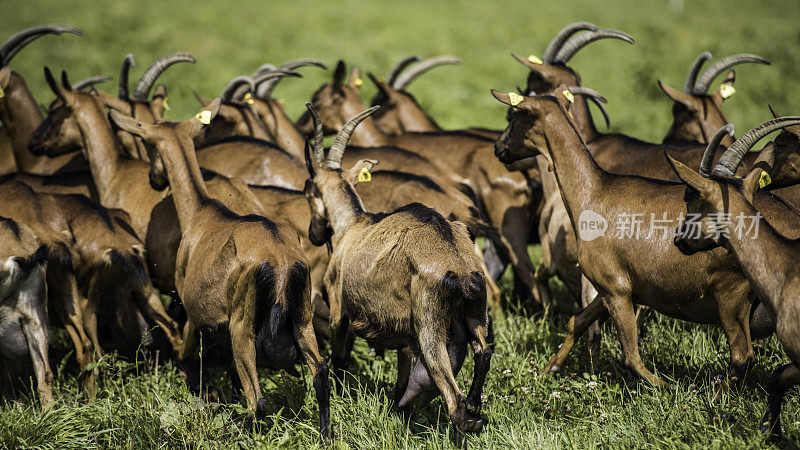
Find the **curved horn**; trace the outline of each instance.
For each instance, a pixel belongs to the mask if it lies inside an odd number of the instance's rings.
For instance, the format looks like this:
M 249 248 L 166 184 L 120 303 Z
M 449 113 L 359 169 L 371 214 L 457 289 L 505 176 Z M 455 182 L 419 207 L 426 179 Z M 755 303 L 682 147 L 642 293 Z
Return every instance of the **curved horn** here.
M 598 31 L 600 29 L 595 25 L 588 22 L 575 22 L 564 27 L 549 43 L 542 58 L 543 61 L 548 64 L 552 62 L 557 53 L 563 45 L 566 40 L 575 33 L 582 30 L 588 30 L 594 32 Z
M 137 99 L 147 99 L 150 90 L 158 77 L 169 67 L 177 63 L 184 62 L 196 63 L 196 58 L 188 53 L 175 53 L 158 59 L 148 68 L 139 80 L 134 91 L 133 97 Z
M 714 172 L 725 176 L 733 176 L 742 160 L 751 147 L 761 139 L 770 133 L 779 129 L 800 124 L 800 116 L 787 116 L 767 121 L 750 130 L 734 142 L 720 158 L 715 167 Z
M 327 169 L 337 169 L 341 168 L 342 157 L 348 142 L 352 133 L 358 124 L 379 109 L 380 109 L 380 106 L 374 106 L 360 113 L 348 121 L 342 129 L 338 132 L 328 153 L 327 162 Z
M 738 54 L 724 58 L 713 65 L 702 74 L 693 88 L 693 93 L 698 94 L 706 94 L 711 83 L 719 74 L 733 66 L 744 63 L 755 63 L 768 65 L 772 64 L 768 60 L 759 56 L 751 54 Z
M 252 81 L 252 86 L 259 86 L 259 84 L 282 78 L 287 76 L 298 77 L 302 77 L 301 73 L 281 70 L 275 70 L 273 71 L 263 71 L 249 77 Z M 244 95 L 251 89 L 243 84 L 238 86 L 232 95 L 232 99 L 241 100 Z
M 70 33 L 79 36 L 84 35 L 83 31 L 78 28 L 66 25 L 46 25 L 28 28 L 14 35 L 5 41 L 0 47 L 0 67 L 7 66 L 14 56 L 27 45 L 42 36 L 49 34 L 61 35 L 63 33 Z
M 233 95 L 241 85 L 246 84 L 248 90 L 252 92 L 255 88 L 252 78 L 247 76 L 239 76 L 230 81 L 224 89 L 220 97 L 223 102 L 231 102 Z
M 401 74 L 396 78 L 395 83 L 392 84 L 392 87 L 399 90 L 404 89 L 418 76 L 431 69 L 438 66 L 448 64 L 458 64 L 462 61 L 459 58 L 451 56 L 439 56 L 424 60 Z
M 79 81 L 73 85 L 73 90 L 80 90 L 89 86 L 93 86 L 96 84 L 100 84 L 106 82 L 112 78 L 109 76 L 93 76 L 95 77 L 90 77 Z
M 733 124 L 727 124 L 718 130 L 709 142 L 702 158 L 699 170 L 700 175 L 707 178 L 710 176 L 714 157 L 722 139 L 727 135 L 733 138 L 735 135 L 735 129 Z
M 386 77 L 386 82 L 389 86 L 393 86 L 394 81 L 407 66 L 413 63 L 418 62 L 422 60 L 422 58 L 416 55 L 412 55 L 404 58 L 394 65 L 388 73 Z
M 306 103 L 306 106 L 311 114 L 314 122 L 314 153 L 317 164 L 321 166 L 324 159 L 324 142 L 323 125 L 319 114 L 311 103 Z
M 684 87 L 683 92 L 690 95 L 693 94 L 693 90 L 696 83 L 697 77 L 701 68 L 704 63 L 712 58 L 712 54 L 706 51 L 701 54 L 696 58 L 691 67 L 688 73 L 686 78 Z
M 612 38 L 621 40 L 633 44 L 634 40 L 631 36 L 618 30 L 603 29 L 598 31 L 583 33 L 569 39 L 560 49 L 553 60 L 554 63 L 561 63 L 566 64 L 574 55 L 578 51 L 590 43 L 605 38 Z
M 322 68 L 326 68 L 326 66 L 322 63 L 312 59 L 305 58 L 287 62 L 278 68 L 272 70 L 281 73 L 291 74 L 289 76 L 303 77 L 301 74 L 291 71 L 295 68 L 311 65 Z M 269 97 L 283 76 L 277 77 L 270 77 L 260 81 L 256 81 L 256 97 L 262 99 Z M 254 78 L 261 74 L 254 74 Z M 263 73 L 268 71 L 262 71 Z
M 321 62 L 315 59 L 309 58 L 299 58 L 287 62 L 281 65 L 278 69 L 285 71 L 292 71 L 295 69 L 307 66 L 314 66 L 326 70 L 327 66 Z
M 610 121 L 608 113 L 604 105 L 607 101 L 606 98 L 601 95 L 597 92 L 592 89 L 580 86 L 572 86 L 567 89 L 573 94 L 578 95 L 584 95 L 596 105 L 601 112 L 603 116 L 606 123 L 607 128 L 611 127 L 610 126 Z
M 118 98 L 126 101 L 129 100 L 129 76 L 130 68 L 135 65 L 134 59 L 132 54 L 128 54 L 123 61 L 120 72 L 119 80 L 118 85 Z

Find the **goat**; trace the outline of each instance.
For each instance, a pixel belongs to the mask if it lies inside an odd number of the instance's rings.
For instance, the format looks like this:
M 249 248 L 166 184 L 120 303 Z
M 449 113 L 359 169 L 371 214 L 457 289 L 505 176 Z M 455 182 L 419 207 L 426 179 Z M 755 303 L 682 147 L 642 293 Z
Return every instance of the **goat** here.
M 264 358 L 270 367 L 280 369 L 293 367 L 302 356 L 311 369 L 320 410 L 320 424 L 323 437 L 329 437 L 329 399 L 328 368 L 319 353 L 311 321 L 310 270 L 308 260 L 300 249 L 298 235 L 288 226 L 257 215 L 238 215 L 210 197 L 196 160 L 193 140 L 218 112 L 220 103 L 217 99 L 188 122 L 147 124 L 114 111 L 110 115 L 119 127 L 142 138 L 152 146 L 150 176 L 153 188 L 171 186 L 182 234 L 176 269 L 176 284 L 188 314 L 181 359 L 186 360 L 196 356 L 198 342 L 195 331 L 228 328 L 237 372 L 247 398 L 248 409 L 261 419 L 266 412 L 266 404 L 260 393 L 256 367 L 256 354 Z
M 398 407 L 403 409 L 419 396 L 436 388 L 444 397 L 457 436 L 466 431 L 478 432 L 484 421 L 480 416 L 482 390 L 489 367 L 492 350 L 489 345 L 485 285 L 479 262 L 464 224 L 447 220 L 437 212 L 420 204 L 407 205 L 387 214 L 368 214 L 354 188 L 361 171 L 370 169 L 377 162 L 363 159 L 345 172 L 341 168 L 342 158 L 350 135 L 358 124 L 375 111 L 374 107 L 355 116 L 339 132 L 326 157 L 322 139 L 322 126 L 312 104 L 306 104 L 317 122 L 313 153 L 309 144 L 306 149 L 306 163 L 310 176 L 303 189 L 311 211 L 309 238 L 316 245 L 332 244 L 333 252 L 325 276 L 325 283 L 331 307 L 331 323 L 334 371 L 342 373 L 351 327 L 359 335 L 384 347 L 398 349 L 398 379 L 395 392 Z M 471 389 L 466 400 L 456 384 L 454 375 L 460 368 L 468 340 L 473 345 L 476 363 Z M 412 352 L 416 361 L 412 367 Z
M 10 148 L 5 145 L 0 148 L 0 155 L 13 155 L 16 168 L 9 167 L 10 159 L 6 157 L 0 169 L 0 173 L 6 174 L 18 171 L 38 175 L 51 175 L 55 173 L 66 173 L 86 170 L 86 160 L 80 155 L 71 155 L 53 159 L 38 157 L 27 151 L 28 138 L 42 121 L 42 114 L 22 77 L 7 68 L 13 57 L 27 45 L 40 37 L 51 34 L 58 35 L 66 33 L 82 36 L 84 32 L 74 27 L 63 25 L 46 25 L 28 28 L 14 35 L 0 45 L 0 93 L 0 120 L 5 125 L 3 129 L 8 133 Z
M 74 254 L 72 250 L 73 239 L 68 226 L 56 203 L 47 196 L 36 193 L 28 186 L 20 182 L 8 181 L 0 184 L 0 215 L 10 218 L 30 228 L 36 237 L 45 247 L 45 257 L 47 262 L 46 277 L 49 310 L 51 319 L 66 330 L 75 350 L 75 354 L 84 383 L 85 394 L 88 399 L 94 399 L 94 371 L 84 371 L 95 356 L 99 356 L 86 333 L 82 307 L 85 302 L 77 286 L 74 268 Z
M 642 304 L 669 316 L 692 322 L 721 324 L 728 338 L 731 354 L 731 374 L 741 376 L 753 358 L 750 315 L 754 299 L 750 285 L 730 257 L 720 249 L 703 258 L 685 256 L 666 240 L 665 230 L 659 238 L 658 222 L 641 223 L 635 238 L 630 234 L 611 235 L 607 225 L 598 236 L 581 235 L 581 222 L 607 220 L 623 214 L 652 214 L 665 221 L 673 221 L 683 213 L 683 184 L 608 173 L 594 162 L 574 120 L 565 109 L 569 103 L 564 94 L 515 98 L 497 91 L 491 92 L 500 101 L 514 108 L 509 125 L 497 145 L 498 156 L 504 163 L 512 163 L 536 153 L 542 154 L 553 171 L 577 240 L 577 257 L 583 274 L 596 290 L 597 296 L 584 310 L 569 320 L 567 338 L 545 368 L 548 372 L 560 370 L 576 338 L 584 333 L 589 325 L 608 312 L 617 328 L 622 345 L 625 365 L 650 383 L 661 387 L 665 383 L 646 369 L 639 355 L 634 305 Z M 771 217 L 781 220 L 788 208 L 772 196 L 760 199 Z M 769 323 L 759 323 L 752 331 L 754 337 L 771 333 Z M 781 227 L 792 227 L 784 221 Z
M 785 394 L 791 387 L 800 383 L 800 353 L 797 315 L 800 307 L 797 303 L 799 289 L 796 256 L 799 250 L 798 240 L 785 237 L 767 220 L 761 220 L 759 210 L 753 203 L 755 192 L 770 178 L 764 176 L 769 170 L 769 160 L 774 148 L 768 150 L 744 178 L 735 177 L 736 167 L 748 150 L 765 135 L 783 126 L 800 124 L 800 117 L 786 117 L 766 122 L 744 134 L 725 152 L 712 173 L 710 156 L 704 159 L 699 174 L 680 162 L 666 155 L 677 176 L 685 183 L 685 199 L 687 214 L 697 214 L 695 224 L 703 233 L 686 233 L 686 221 L 681 222 L 674 240 L 676 247 L 686 254 L 722 247 L 733 255 L 757 293 L 775 316 L 777 337 L 792 362 L 775 370 L 767 383 L 768 407 L 761 422 L 761 431 L 771 439 L 776 440 L 781 436 L 780 411 Z M 760 226 L 754 234 L 743 233 L 735 228 L 736 217 L 755 217 Z M 792 215 L 791 220 L 800 227 L 800 215 Z M 710 151 L 717 150 L 709 146 Z
M 45 273 L 46 249 L 34 235 L 30 228 L 9 218 L 0 216 L 0 260 L 4 261 L 0 267 L 0 359 L 3 363 L 4 370 L 0 374 L 4 378 L 14 368 L 21 366 L 20 362 L 32 362 L 37 384 L 37 391 L 41 405 L 45 408 L 53 403 L 52 383 L 53 377 L 48 358 L 48 347 L 49 335 Z
M 465 132 L 409 133 L 395 137 L 383 135 L 371 118 L 366 118 L 353 135 L 353 144 L 367 146 L 396 146 L 424 157 L 438 166 L 440 177 L 465 180 L 477 197 L 490 224 L 500 230 L 503 243 L 497 246 L 503 257 L 512 264 L 515 274 L 535 300 L 539 301 L 535 288 L 535 269 L 527 252 L 527 243 L 531 226 L 530 209 L 533 187 L 523 174 L 508 171 L 492 154 L 492 140 Z M 350 114 L 364 109 L 358 90 L 359 71 L 355 68 L 347 83 L 345 63 L 340 60 L 334 72 L 333 81 L 322 86 L 313 94 L 311 102 L 320 113 L 325 132 L 330 132 L 341 128 Z M 307 111 L 298 121 L 297 125 L 301 132 L 308 134 L 314 126 L 310 115 Z

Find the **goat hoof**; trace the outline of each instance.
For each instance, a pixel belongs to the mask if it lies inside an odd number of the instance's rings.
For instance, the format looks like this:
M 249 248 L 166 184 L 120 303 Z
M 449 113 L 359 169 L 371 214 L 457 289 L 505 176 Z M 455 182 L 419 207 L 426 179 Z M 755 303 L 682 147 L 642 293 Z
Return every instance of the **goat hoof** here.
M 258 399 L 256 407 L 255 418 L 258 420 L 262 420 L 266 417 L 267 413 L 267 407 L 265 399 L 262 397 Z
M 466 403 L 466 409 L 468 413 L 475 416 L 479 416 L 481 412 L 482 405 L 480 401 L 476 402 L 478 403 L 476 404 L 471 401 L 469 399 Z
M 560 371 L 560 366 L 553 364 L 555 365 L 545 367 L 545 373 L 556 373 Z
M 765 437 L 767 442 L 772 444 L 779 443 L 783 439 L 781 427 L 779 420 L 773 424 L 771 418 L 767 412 L 762 420 L 760 427 L 760 431 Z

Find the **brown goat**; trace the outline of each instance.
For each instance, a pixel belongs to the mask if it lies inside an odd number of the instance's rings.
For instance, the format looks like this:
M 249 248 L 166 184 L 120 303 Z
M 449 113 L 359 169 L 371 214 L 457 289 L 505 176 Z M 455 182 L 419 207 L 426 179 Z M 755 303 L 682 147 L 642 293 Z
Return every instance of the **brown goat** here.
M 683 256 L 667 239 L 669 230 L 660 230 L 652 218 L 650 224 L 642 219 L 635 239 L 632 233 L 611 235 L 607 225 L 599 235 L 577 239 L 577 256 L 582 272 L 597 292 L 597 297 L 580 313 L 569 321 L 567 338 L 545 368 L 555 372 L 562 367 L 575 340 L 598 318 L 608 312 L 616 325 L 623 349 L 625 365 L 655 385 L 664 385 L 662 381 L 645 368 L 639 354 L 634 305 L 643 304 L 664 314 L 692 322 L 721 324 L 730 344 L 732 374 L 741 375 L 752 360 L 751 326 L 758 325 L 752 332 L 759 337 L 772 331 L 769 323 L 751 323 L 751 306 L 754 300 L 750 286 L 731 257 L 717 249 L 704 258 Z M 615 175 L 604 171 L 593 160 L 573 118 L 567 113 L 565 95 L 512 98 L 507 94 L 493 91 L 493 95 L 503 103 L 515 107 L 508 128 L 498 142 L 498 157 L 507 164 L 540 152 L 552 167 L 576 236 L 582 237 L 590 219 L 600 224 L 599 217 L 607 221 L 622 214 L 651 214 L 667 221 L 674 221 L 683 214 L 684 187 L 680 184 L 638 177 Z M 776 220 L 786 215 L 786 206 L 769 195 L 761 200 Z M 784 220 L 782 227 L 791 228 Z M 512 148 L 516 156 L 509 153 Z
M 47 310 L 47 300 L 45 266 L 47 250 L 28 227 L 9 218 L 0 216 L 0 308 L 0 358 L 3 368 L 0 373 L 3 380 L 19 375 L 23 371 L 30 373 L 25 366 L 31 361 L 37 384 L 37 391 L 42 407 L 47 407 L 53 403 L 52 383 L 53 377 L 48 358 L 49 326 Z
M 482 389 L 489 367 L 492 350 L 489 345 L 485 285 L 479 262 L 464 224 L 447 220 L 434 210 L 419 204 L 407 205 L 387 214 L 368 214 L 353 186 L 364 169 L 369 170 L 376 162 L 364 159 L 346 171 L 341 170 L 342 158 L 349 136 L 357 124 L 373 112 L 374 108 L 358 115 L 344 125 L 326 156 L 322 140 L 322 124 L 317 122 L 313 155 L 309 144 L 306 150 L 306 162 L 310 175 L 304 190 L 311 212 L 309 237 L 316 246 L 331 241 L 333 252 L 324 278 L 330 301 L 334 371 L 343 370 L 351 327 L 358 335 L 384 347 L 398 350 L 398 379 L 395 392 L 398 407 L 404 409 L 420 395 L 427 399 L 437 389 L 444 397 L 458 439 L 463 432 L 478 432 L 484 422 L 480 415 Z M 453 376 L 459 371 L 468 341 L 473 345 L 476 360 L 472 386 L 466 399 L 461 392 Z
M 675 245 L 687 254 L 723 247 L 733 255 L 757 294 L 775 316 L 777 336 L 791 362 L 775 370 L 767 383 L 768 408 L 761 422 L 761 431 L 774 440 L 781 438 L 780 411 L 784 396 L 791 387 L 800 384 L 800 332 L 797 315 L 800 310 L 797 257 L 800 247 L 797 239 L 789 239 L 773 227 L 769 221 L 760 221 L 760 212 L 753 204 L 755 193 L 765 182 L 764 172 L 769 170 L 772 149 L 765 150 L 766 154 L 744 178 L 734 177 L 735 165 L 756 142 L 768 133 L 782 126 L 800 124 L 800 117 L 771 120 L 745 134 L 730 147 L 714 171 L 710 172 L 710 158 L 703 158 L 708 162 L 701 167 L 701 175 L 675 159 L 668 158 L 677 175 L 686 185 L 685 199 L 687 212 L 698 216 L 696 223 L 703 232 L 698 239 L 686 232 L 686 221 L 681 223 L 675 239 Z M 738 216 L 755 218 L 761 224 L 753 235 L 736 230 Z M 800 228 L 800 214 L 789 218 Z
M 75 27 L 60 25 L 47 25 L 29 28 L 12 36 L 0 46 L 0 93 L 0 118 L 9 137 L 10 148 L 6 146 L 0 147 L 0 155 L 4 155 L 4 165 L 0 167 L 0 173 L 6 174 L 18 171 L 38 175 L 51 175 L 57 173 L 66 173 L 87 170 L 86 162 L 82 155 L 70 155 L 52 159 L 33 155 L 27 149 L 29 137 L 43 119 L 42 114 L 21 76 L 11 71 L 7 67 L 13 57 L 27 45 L 42 36 L 51 34 L 58 35 L 66 33 L 82 36 L 83 32 Z M 12 154 L 16 165 L 16 170 L 6 166 L 10 160 L 8 154 Z
M 146 124 L 116 112 L 110 113 L 114 122 L 123 129 L 142 138 L 152 146 L 150 178 L 155 187 L 170 185 L 174 197 L 182 234 L 176 269 L 176 284 L 188 314 L 181 360 L 193 360 L 197 353 L 197 329 L 209 334 L 227 328 L 236 368 L 246 396 L 248 409 L 261 419 L 266 412 L 266 404 L 260 392 L 256 364 L 257 354 L 264 358 L 271 368 L 290 369 L 303 358 L 311 369 L 320 410 L 321 431 L 324 438 L 329 438 L 329 398 L 328 369 L 318 350 L 312 324 L 309 262 L 301 250 L 297 233 L 288 226 L 257 215 L 240 216 L 209 196 L 196 159 L 193 141 L 219 110 L 220 101 L 216 100 L 189 121 L 180 123 Z
M 365 146 L 395 146 L 417 154 L 433 162 L 437 167 L 439 176 L 446 179 L 465 180 L 477 197 L 489 222 L 500 231 L 503 242 L 498 248 L 504 258 L 512 264 L 515 274 L 534 298 L 539 301 L 535 288 L 535 269 L 527 252 L 527 243 L 532 221 L 530 215 L 533 187 L 523 174 L 509 171 L 493 157 L 492 140 L 466 132 L 408 133 L 394 137 L 382 134 L 371 118 L 366 118 L 353 134 L 353 143 Z M 344 63 L 340 60 L 334 73 L 332 82 L 324 85 L 315 92 L 311 102 L 319 112 L 326 132 L 332 132 L 342 127 L 348 117 L 364 109 L 356 80 L 361 79 L 356 68 L 348 81 L 344 81 L 347 75 Z M 310 113 L 305 113 L 298 121 L 298 129 L 307 135 L 314 126 Z M 383 164 L 386 158 L 378 158 Z

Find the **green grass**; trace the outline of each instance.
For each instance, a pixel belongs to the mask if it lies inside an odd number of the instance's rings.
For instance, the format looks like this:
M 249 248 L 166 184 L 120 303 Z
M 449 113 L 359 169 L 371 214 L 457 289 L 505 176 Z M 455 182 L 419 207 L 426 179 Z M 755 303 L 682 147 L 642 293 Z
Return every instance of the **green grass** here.
M 508 90 L 524 83 L 526 72 L 508 53 L 541 55 L 549 39 L 565 24 L 581 19 L 628 32 L 638 40 L 634 47 L 615 41 L 598 42 L 581 51 L 572 62 L 588 85 L 608 97 L 613 129 L 652 141 L 662 138 L 670 119 L 670 102 L 655 84 L 658 78 L 679 89 L 689 65 L 705 49 L 719 57 L 747 51 L 770 58 L 773 67 L 750 65 L 737 68 L 737 92 L 724 109 L 740 133 L 769 117 L 767 103 L 786 115 L 800 113 L 800 3 L 792 1 L 686 1 L 682 12 L 669 8 L 677 1 L 533 2 L 521 0 L 497 2 L 360 2 L 273 2 L 135 1 L 3 1 L 0 5 L 2 38 L 32 24 L 68 23 L 85 29 L 85 37 L 44 37 L 16 57 L 11 66 L 25 77 L 39 102 L 46 104 L 53 98 L 42 78 L 42 65 L 67 70 L 73 80 L 100 74 L 117 75 L 124 54 L 135 54 L 137 77 L 153 59 L 174 51 L 188 51 L 198 56 L 198 64 L 175 66 L 159 80 L 170 88 L 171 119 L 183 120 L 199 108 L 190 91 L 209 96 L 219 93 L 227 81 L 266 62 L 279 63 L 298 56 L 317 57 L 332 66 L 339 57 L 382 76 L 397 59 L 409 54 L 462 56 L 462 66 L 436 69 L 410 87 L 423 106 L 445 127 L 504 126 L 505 108 L 490 97 L 489 88 Z M 488 421 L 483 433 L 468 440 L 476 447 L 521 448 L 558 447 L 762 447 L 757 425 L 765 406 L 764 383 L 773 368 L 787 361 L 774 337 L 763 344 L 756 365 L 740 388 L 713 399 L 715 377 L 726 372 L 729 349 L 720 328 L 687 324 L 652 314 L 641 342 L 646 365 L 671 382 L 671 388 L 658 392 L 627 373 L 620 364 L 621 352 L 612 326 L 606 326 L 597 375 L 592 379 L 583 344 L 577 345 L 562 375 L 545 376 L 538 373 L 564 336 L 567 314 L 511 308 L 496 320 L 497 346 L 486 388 Z M 261 377 L 272 413 L 255 434 L 242 426 L 243 409 L 235 403 L 202 403 L 188 391 L 171 363 L 161 361 L 157 376 L 151 364 L 104 360 L 96 403 L 81 404 L 74 368 L 67 357 L 56 362 L 56 407 L 44 413 L 30 394 L 0 406 L 0 447 L 113 448 L 200 447 L 312 447 L 318 444 L 316 405 L 309 378 L 294 380 L 264 371 Z M 396 365 L 394 355 L 379 360 L 359 341 L 346 389 L 332 401 L 332 420 L 339 448 L 449 447 L 447 417 L 441 399 L 415 414 L 408 426 L 392 411 L 391 390 Z M 296 117 L 315 88 L 331 74 L 306 68 L 304 80 L 284 80 L 274 95 L 286 99 L 288 112 Z M 798 397 L 789 396 L 783 417 L 789 443 L 800 439 Z M 228 397 L 232 395 L 225 373 L 212 370 L 207 382 Z M 458 378 L 465 388 L 473 367 L 470 359 Z M 374 88 L 366 83 L 363 97 L 370 97 Z M 115 93 L 113 81 L 103 87 Z M 563 311 L 572 306 L 562 298 Z

